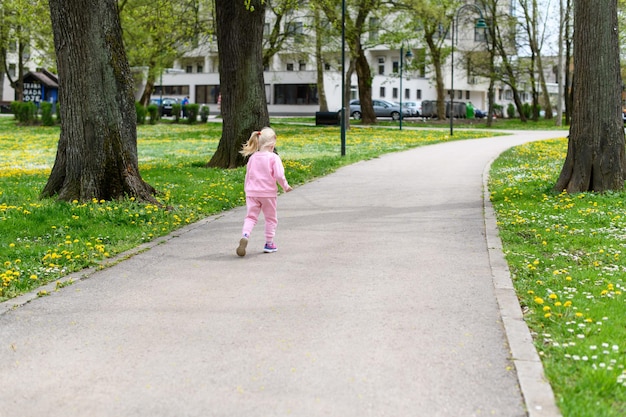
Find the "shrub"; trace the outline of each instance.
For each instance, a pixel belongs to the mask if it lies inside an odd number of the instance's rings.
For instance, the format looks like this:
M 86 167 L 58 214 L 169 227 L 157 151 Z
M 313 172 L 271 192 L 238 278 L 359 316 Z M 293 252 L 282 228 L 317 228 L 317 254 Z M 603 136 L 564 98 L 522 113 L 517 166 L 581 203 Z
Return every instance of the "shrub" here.
M 41 108 L 42 119 L 43 125 L 48 126 L 52 126 L 54 125 L 54 121 L 52 113 L 52 109 L 53 107 L 52 103 L 44 101 L 45 102 L 41 102 L 40 108 Z
M 150 124 L 155 124 L 159 118 L 159 106 L 155 104 L 149 104 L 147 108 L 148 113 L 150 117 Z
M 146 109 L 141 103 L 137 102 L 135 104 L 136 110 L 137 124 L 141 124 L 141 125 L 145 124 L 146 120 Z
M 174 103 L 172 106 L 172 115 L 174 118 L 174 123 L 178 123 L 180 121 L 182 106 L 180 103 Z
M 186 106 L 187 112 L 188 122 L 189 124 L 193 124 L 197 122 L 197 120 L 199 112 L 199 105 L 197 104 L 189 104 Z
M 23 102 L 15 101 L 11 103 L 11 110 L 14 114 L 16 119 L 22 124 L 26 125 L 30 124 L 34 124 L 37 118 L 37 107 L 34 102 Z
M 201 120 L 204 124 L 205 123 L 208 121 L 209 115 L 209 107 L 205 105 L 203 105 L 200 109 L 200 114 Z
M 524 103 L 522 106 L 522 111 L 526 118 L 531 118 L 532 114 L 531 105 L 528 103 Z
M 510 104 L 507 107 L 507 116 L 510 118 L 514 118 L 516 113 L 515 108 L 515 107 L 512 103 L 508 103 Z

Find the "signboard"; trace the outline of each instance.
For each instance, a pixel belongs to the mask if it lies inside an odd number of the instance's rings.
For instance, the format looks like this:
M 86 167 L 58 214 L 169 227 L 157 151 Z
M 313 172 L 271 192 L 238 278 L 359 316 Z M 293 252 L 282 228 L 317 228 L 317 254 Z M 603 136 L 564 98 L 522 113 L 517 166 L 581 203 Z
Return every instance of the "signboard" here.
M 33 101 L 31 102 L 40 103 L 42 96 L 42 87 L 40 83 L 34 82 L 28 82 L 23 84 L 23 101 L 26 102 Z

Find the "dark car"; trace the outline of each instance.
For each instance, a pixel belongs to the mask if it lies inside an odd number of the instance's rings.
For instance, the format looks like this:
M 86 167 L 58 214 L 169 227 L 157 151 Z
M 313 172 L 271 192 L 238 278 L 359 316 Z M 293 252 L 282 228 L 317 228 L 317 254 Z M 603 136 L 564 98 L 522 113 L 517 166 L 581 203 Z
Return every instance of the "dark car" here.
M 487 116 L 487 113 L 480 109 L 476 108 L 474 108 L 474 113 L 475 117 L 481 119 Z
M 400 116 L 400 108 L 397 104 L 384 100 L 376 99 L 372 101 L 373 103 L 373 107 L 376 117 L 390 117 L 394 120 L 399 120 Z M 359 100 L 352 100 L 350 103 L 350 116 L 357 120 L 361 119 L 362 114 Z M 411 113 L 410 109 L 404 107 L 403 113 L 403 117 L 410 117 Z
M 162 100 L 163 104 L 161 106 L 161 99 L 159 98 L 155 98 L 151 99 L 151 104 L 156 104 L 160 109 L 160 113 L 162 117 L 167 116 L 171 117 L 172 116 L 173 104 L 179 103 L 178 102 L 178 100 L 173 98 L 163 98 Z

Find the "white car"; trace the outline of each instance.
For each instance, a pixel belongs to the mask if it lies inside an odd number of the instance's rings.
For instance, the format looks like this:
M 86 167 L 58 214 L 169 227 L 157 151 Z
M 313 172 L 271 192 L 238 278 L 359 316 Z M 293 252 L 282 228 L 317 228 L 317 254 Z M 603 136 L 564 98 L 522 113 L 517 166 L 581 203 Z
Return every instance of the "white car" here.
M 412 117 L 420 117 L 422 113 L 422 102 L 420 101 L 402 101 L 402 106 L 408 109 L 409 109 L 411 118 Z

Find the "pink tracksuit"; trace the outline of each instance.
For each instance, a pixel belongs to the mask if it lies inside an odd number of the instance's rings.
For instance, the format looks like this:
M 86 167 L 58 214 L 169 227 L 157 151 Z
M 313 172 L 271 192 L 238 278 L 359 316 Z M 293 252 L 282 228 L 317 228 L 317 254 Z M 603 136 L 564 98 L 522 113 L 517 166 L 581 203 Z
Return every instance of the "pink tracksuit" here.
M 250 155 L 247 165 L 244 187 L 246 197 L 247 213 L 243 227 L 243 234 L 249 236 L 251 232 L 258 220 L 259 213 L 262 211 L 265 219 L 265 232 L 266 242 L 273 242 L 276 229 L 278 223 L 277 216 L 277 194 L 278 190 L 277 183 L 285 190 L 289 187 L 285 174 L 283 165 L 279 156 L 273 152 L 267 151 L 258 151 Z

